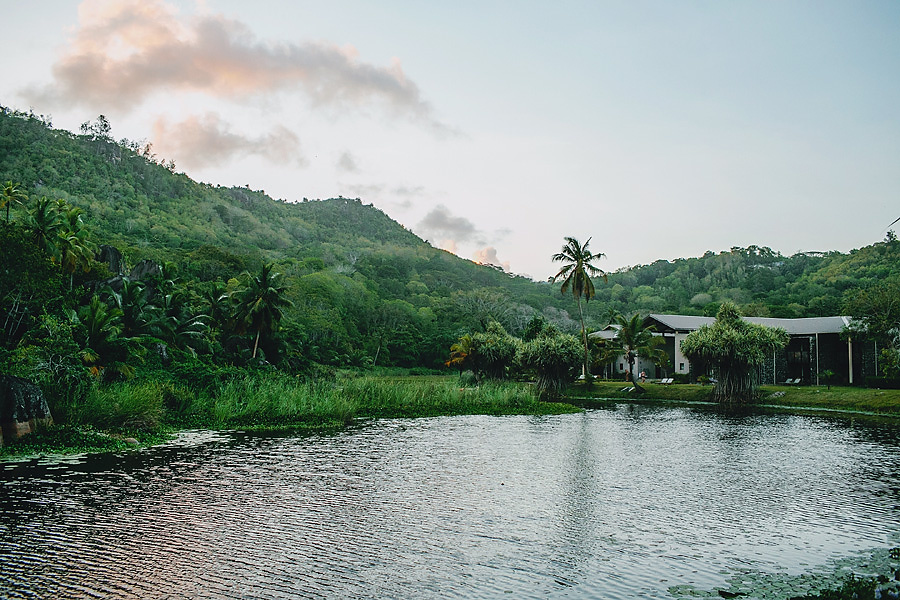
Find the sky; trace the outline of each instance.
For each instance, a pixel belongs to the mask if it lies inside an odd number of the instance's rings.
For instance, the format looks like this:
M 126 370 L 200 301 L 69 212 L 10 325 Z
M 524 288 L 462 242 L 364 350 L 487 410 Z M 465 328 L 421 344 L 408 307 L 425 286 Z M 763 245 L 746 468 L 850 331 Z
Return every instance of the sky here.
M 595 263 L 605 271 L 756 244 L 790 255 L 802 251 L 850 250 L 880 241 L 900 211 L 900 1 L 829 1 L 481 1 L 425 2 L 409 0 L 352 1 L 112 0 L 0 0 L 5 20 L 0 105 L 50 116 L 55 127 L 77 132 L 81 124 L 105 114 L 116 138 L 152 142 L 154 152 L 199 182 L 250 187 L 288 201 L 344 196 L 370 202 L 435 246 L 542 281 L 557 271 L 551 259 L 569 235 L 606 255 Z

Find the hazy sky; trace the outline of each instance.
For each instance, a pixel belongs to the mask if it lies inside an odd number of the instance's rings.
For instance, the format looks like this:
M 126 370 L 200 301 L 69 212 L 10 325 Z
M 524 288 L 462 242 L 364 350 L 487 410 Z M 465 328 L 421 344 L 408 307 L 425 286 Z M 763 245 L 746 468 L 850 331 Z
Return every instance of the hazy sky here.
M 0 104 L 51 116 L 54 126 L 76 131 L 81 123 L 106 114 L 114 137 L 152 141 L 155 151 L 196 180 L 225 185 L 246 185 L 287 201 L 345 196 L 372 203 L 435 245 L 542 280 L 556 271 L 550 258 L 566 236 L 592 240 L 590 249 L 607 254 L 598 264 L 605 270 L 756 244 L 782 251 L 847 250 L 877 242 L 900 212 L 900 1 L 678 1 L 554 2 L 308 1 L 0 0 L 4 23 Z

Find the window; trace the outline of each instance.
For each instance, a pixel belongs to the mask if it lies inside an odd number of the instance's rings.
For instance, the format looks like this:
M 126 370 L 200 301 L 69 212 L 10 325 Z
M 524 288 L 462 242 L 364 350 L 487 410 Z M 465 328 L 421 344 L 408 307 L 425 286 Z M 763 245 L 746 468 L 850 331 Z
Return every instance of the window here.
M 679 363 L 679 371 L 683 372 L 685 369 L 685 363 Z

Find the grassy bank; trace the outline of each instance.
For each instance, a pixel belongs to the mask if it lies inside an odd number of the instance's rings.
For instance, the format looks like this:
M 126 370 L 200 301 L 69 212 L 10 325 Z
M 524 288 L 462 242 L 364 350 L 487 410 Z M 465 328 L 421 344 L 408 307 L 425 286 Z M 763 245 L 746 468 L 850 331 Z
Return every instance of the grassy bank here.
M 793 408 L 832 410 L 900 416 L 900 390 L 885 390 L 851 387 L 801 386 L 763 386 L 759 405 Z M 626 391 L 630 384 L 626 386 L 624 382 L 597 381 L 588 389 L 582 384 L 576 384 L 569 389 L 568 397 L 575 403 L 586 406 L 602 402 L 606 399 L 623 399 L 643 401 L 693 402 L 708 402 L 712 388 L 708 385 L 681 384 L 663 385 L 651 383 L 644 384 L 647 393 L 639 394 Z
M 540 415 L 580 411 L 570 404 L 540 402 L 529 385 L 509 382 L 462 388 L 456 376 L 388 377 L 343 376 L 334 381 L 301 381 L 287 376 L 272 374 L 245 377 L 224 381 L 210 389 L 199 391 L 170 382 L 146 381 L 111 384 L 91 390 L 81 406 L 69 410 L 69 423 L 31 435 L 0 449 L 0 457 L 24 454 L 120 450 L 131 446 L 157 442 L 168 432 L 186 428 L 285 430 L 314 431 L 339 429 L 361 418 L 399 418 L 470 414 L 503 415 L 525 414 Z

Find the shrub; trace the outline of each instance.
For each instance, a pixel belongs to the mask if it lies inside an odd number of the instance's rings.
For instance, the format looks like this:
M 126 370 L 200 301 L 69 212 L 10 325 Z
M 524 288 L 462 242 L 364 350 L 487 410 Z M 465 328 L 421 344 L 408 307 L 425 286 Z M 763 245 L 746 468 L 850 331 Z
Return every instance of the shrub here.
M 523 345 L 519 357 L 523 367 L 534 370 L 537 376 L 537 389 L 540 397 L 558 397 L 575 378 L 581 365 L 581 346 L 577 338 L 569 334 L 562 334 L 554 330 L 548 330 Z

